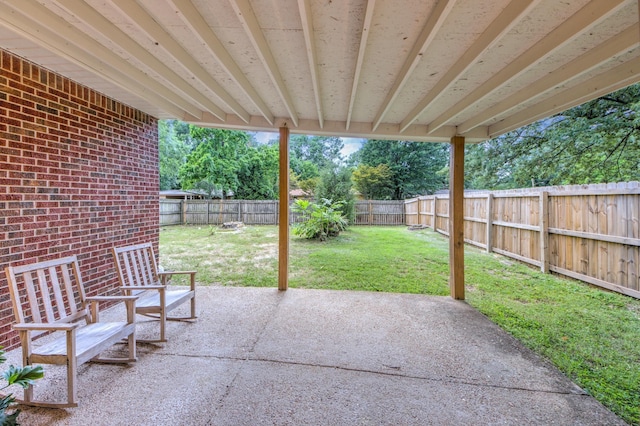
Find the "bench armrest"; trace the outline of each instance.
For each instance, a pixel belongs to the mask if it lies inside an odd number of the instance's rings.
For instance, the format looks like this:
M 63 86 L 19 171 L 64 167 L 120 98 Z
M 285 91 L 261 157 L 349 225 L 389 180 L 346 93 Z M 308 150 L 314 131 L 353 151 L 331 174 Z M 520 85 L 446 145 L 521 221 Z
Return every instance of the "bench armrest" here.
M 12 328 L 19 331 L 23 330 L 30 331 L 66 331 L 70 330 L 75 329 L 83 325 L 79 323 L 58 323 L 54 324 L 38 323 L 31 323 L 29 324 L 14 324 Z

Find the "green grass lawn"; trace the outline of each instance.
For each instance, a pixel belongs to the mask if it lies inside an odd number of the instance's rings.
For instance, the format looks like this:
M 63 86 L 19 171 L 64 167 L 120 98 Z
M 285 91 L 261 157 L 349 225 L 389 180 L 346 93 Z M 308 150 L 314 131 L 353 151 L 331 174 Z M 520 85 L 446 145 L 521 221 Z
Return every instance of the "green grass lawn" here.
M 571 379 L 630 424 L 640 424 L 640 300 L 592 288 L 582 283 L 546 274 L 496 254 L 489 254 L 468 245 L 465 249 L 465 266 L 467 301 L 530 348 L 550 360 Z M 352 227 L 337 238 L 326 242 L 305 240 L 292 236 L 290 242 L 290 287 L 318 288 L 448 295 L 448 240 L 430 231 L 409 231 L 404 227 Z M 277 287 L 277 228 L 273 226 L 247 227 L 238 232 L 221 231 L 213 227 L 163 227 L 160 234 L 160 264 L 167 269 L 194 269 L 198 271 L 198 283 L 203 285 L 258 286 Z

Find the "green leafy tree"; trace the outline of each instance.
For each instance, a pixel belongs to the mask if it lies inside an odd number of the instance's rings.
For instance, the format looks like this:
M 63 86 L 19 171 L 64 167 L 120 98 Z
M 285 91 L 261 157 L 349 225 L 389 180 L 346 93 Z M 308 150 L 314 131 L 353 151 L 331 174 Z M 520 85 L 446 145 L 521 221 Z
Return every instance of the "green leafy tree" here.
M 191 138 L 197 141 L 196 147 L 188 156 L 186 162 L 181 168 L 179 174 L 183 189 L 193 189 L 198 182 L 206 181 L 221 187 L 225 196 L 232 190 L 236 194 L 240 186 L 239 173 L 242 167 L 242 159 L 249 151 L 249 144 L 250 138 L 247 133 L 239 131 L 205 128 L 191 126 Z
M 383 199 L 389 196 L 391 185 L 392 172 L 386 164 L 380 164 L 376 166 L 371 166 L 364 164 L 360 164 L 353 172 L 352 178 L 356 189 L 365 197 L 369 199 Z
M 317 202 L 322 202 L 323 199 L 344 203 L 342 209 L 345 217 L 351 222 L 355 219 L 355 198 L 352 189 L 351 169 L 345 166 L 335 166 L 322 171 L 319 181 L 314 194 Z
M 176 189 L 180 188 L 179 170 L 186 161 L 186 157 L 190 149 L 189 126 L 188 124 L 174 120 L 160 120 L 158 123 L 159 139 L 159 164 L 160 186 L 160 190 Z
M 483 189 L 500 189 L 535 186 L 599 183 L 636 180 L 640 180 L 640 118 L 638 114 L 640 107 L 640 84 L 636 84 L 576 107 L 547 119 L 537 122 L 483 143 L 467 146 L 465 166 L 468 187 Z
M 314 165 L 317 172 L 340 164 L 343 159 L 341 152 L 344 146 L 342 140 L 338 137 L 307 136 L 305 135 L 292 135 L 290 138 L 290 144 L 291 168 L 304 179 L 317 176 L 310 165 Z
M 236 194 L 236 198 L 256 200 L 263 200 L 276 199 L 278 195 L 279 159 L 279 154 L 278 147 L 274 145 L 260 145 L 249 150 L 245 156 L 241 159 L 241 164 L 238 173 L 238 179 L 241 183 L 238 188 Z
M 449 150 L 446 144 L 399 141 L 369 140 L 363 144 L 362 148 L 352 156 L 352 161 L 357 164 L 374 167 L 385 164 L 391 172 L 390 183 L 388 192 L 379 194 L 381 198 L 394 199 L 398 200 L 418 195 L 430 194 L 447 186 L 449 177 L 441 170 L 446 169 L 449 159 Z

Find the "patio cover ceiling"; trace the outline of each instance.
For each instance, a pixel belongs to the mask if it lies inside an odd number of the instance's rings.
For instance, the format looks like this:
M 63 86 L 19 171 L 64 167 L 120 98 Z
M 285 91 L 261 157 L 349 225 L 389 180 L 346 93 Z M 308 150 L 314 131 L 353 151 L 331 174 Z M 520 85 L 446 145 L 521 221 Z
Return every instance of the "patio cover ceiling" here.
M 453 135 L 464 136 L 467 142 L 476 142 L 501 134 L 640 80 L 640 57 L 637 0 L 397 0 L 21 0 L 0 0 L 0 46 L 159 118 L 176 118 L 202 125 L 272 132 L 285 123 L 293 133 L 423 141 L 449 141 Z

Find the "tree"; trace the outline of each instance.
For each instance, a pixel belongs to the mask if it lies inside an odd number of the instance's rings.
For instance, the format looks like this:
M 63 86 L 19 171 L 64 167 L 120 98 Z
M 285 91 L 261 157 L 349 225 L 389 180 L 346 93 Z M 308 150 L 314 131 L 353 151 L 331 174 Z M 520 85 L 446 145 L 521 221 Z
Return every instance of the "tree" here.
M 357 164 L 376 167 L 384 163 L 391 172 L 389 192 L 380 193 L 380 197 L 399 200 L 418 195 L 433 193 L 437 190 L 446 187 L 448 180 L 446 173 L 442 173 L 448 163 L 448 145 L 444 144 L 400 141 L 370 140 L 363 144 L 362 148 L 354 155 L 353 160 Z
M 301 167 L 309 171 L 309 163 L 314 165 L 318 171 L 337 165 L 342 161 L 341 149 L 345 146 L 339 137 L 329 137 L 298 135 L 292 135 L 290 139 L 291 168 L 305 179 L 316 176 L 306 176 L 304 170 L 297 168 Z
M 179 170 L 186 160 L 186 157 L 189 151 L 188 139 L 188 132 L 189 126 L 185 123 L 174 120 L 160 120 L 158 123 L 159 139 L 159 164 L 160 186 L 160 190 L 176 189 L 180 188 Z M 187 133 L 185 135 L 185 128 Z
M 242 166 L 241 159 L 250 151 L 248 146 L 250 138 L 247 133 L 239 131 L 205 128 L 191 126 L 191 137 L 198 142 L 196 147 L 188 156 L 186 162 L 181 168 L 179 174 L 184 189 L 190 189 L 195 187 L 198 182 L 206 181 L 213 185 L 217 185 L 221 187 L 225 197 L 230 191 L 237 192 L 240 186 L 240 180 L 238 175 Z
M 252 147 L 241 160 L 241 164 L 238 174 L 238 179 L 240 183 L 236 193 L 236 197 L 241 199 L 260 200 L 265 200 L 276 199 L 278 195 L 279 159 L 278 147 L 274 145 L 260 145 L 253 148 Z
M 353 171 L 352 178 L 356 189 L 365 197 L 369 199 L 383 199 L 384 197 L 388 197 L 392 183 L 392 173 L 389 167 L 385 164 L 380 164 L 374 167 L 362 164 Z
M 640 119 L 637 114 L 640 107 L 640 84 L 636 84 L 576 107 L 547 119 L 537 122 L 478 145 L 467 146 L 466 153 L 467 186 L 471 188 L 488 189 L 499 189 L 534 186 L 597 183 L 640 180 Z
M 320 179 L 315 192 L 315 198 L 319 204 L 325 200 L 329 200 L 330 203 L 344 202 L 342 209 L 343 214 L 351 223 L 355 218 L 355 198 L 352 190 L 351 169 L 345 166 L 336 166 L 325 169 L 321 174 Z

